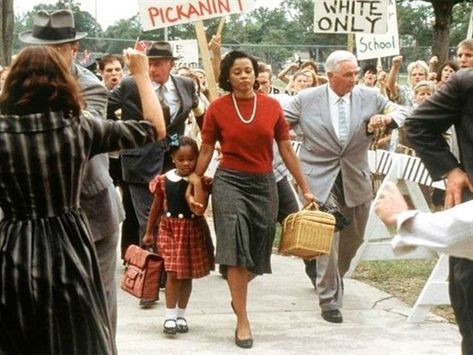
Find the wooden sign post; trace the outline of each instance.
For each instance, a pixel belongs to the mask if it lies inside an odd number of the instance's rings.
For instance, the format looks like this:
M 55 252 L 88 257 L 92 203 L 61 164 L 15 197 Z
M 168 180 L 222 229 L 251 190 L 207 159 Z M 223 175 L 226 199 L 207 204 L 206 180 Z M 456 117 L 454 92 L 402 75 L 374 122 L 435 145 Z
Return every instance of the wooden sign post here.
M 218 90 L 216 82 L 209 52 L 208 48 L 208 44 L 203 23 L 202 21 L 197 21 L 194 23 L 199 47 L 205 72 L 206 72 L 207 76 L 207 87 L 209 90 L 210 97 L 210 101 L 212 101 L 218 97 Z

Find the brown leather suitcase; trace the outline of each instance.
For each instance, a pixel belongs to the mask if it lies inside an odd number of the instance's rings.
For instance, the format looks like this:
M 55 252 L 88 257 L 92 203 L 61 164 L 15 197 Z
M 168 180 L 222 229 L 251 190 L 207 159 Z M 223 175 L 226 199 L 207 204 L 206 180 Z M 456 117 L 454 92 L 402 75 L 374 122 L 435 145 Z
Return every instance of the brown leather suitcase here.
M 149 302 L 159 300 L 159 286 L 161 274 L 163 267 L 163 258 L 152 252 L 135 245 L 130 245 L 127 249 L 125 255 L 125 270 L 122 277 L 121 286 L 123 290 L 144 301 Z

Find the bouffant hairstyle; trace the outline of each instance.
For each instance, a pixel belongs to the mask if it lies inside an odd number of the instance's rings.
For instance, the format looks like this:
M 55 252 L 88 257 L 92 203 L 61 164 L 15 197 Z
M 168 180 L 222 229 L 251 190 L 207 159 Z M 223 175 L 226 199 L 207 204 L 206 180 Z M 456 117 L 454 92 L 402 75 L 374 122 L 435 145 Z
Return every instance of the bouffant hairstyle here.
M 44 46 L 30 46 L 20 51 L 13 63 L 0 98 L 0 109 L 2 114 L 21 115 L 54 111 L 64 112 L 69 117 L 76 117 L 80 115 L 83 101 L 79 88 L 66 63 L 55 48 Z
M 259 72 L 258 69 L 258 63 L 256 59 L 248 54 L 242 51 L 235 50 L 226 54 L 222 60 L 220 66 L 219 84 L 220 88 L 226 91 L 230 92 L 234 91 L 230 83 L 230 70 L 236 60 L 243 58 L 247 58 L 251 61 L 255 77 L 256 78 Z

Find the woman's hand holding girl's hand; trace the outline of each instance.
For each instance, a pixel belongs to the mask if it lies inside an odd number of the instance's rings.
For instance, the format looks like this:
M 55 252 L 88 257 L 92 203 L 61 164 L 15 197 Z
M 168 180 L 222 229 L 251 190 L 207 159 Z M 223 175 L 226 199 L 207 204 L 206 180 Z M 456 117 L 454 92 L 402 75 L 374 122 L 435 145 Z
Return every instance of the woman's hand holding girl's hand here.
M 199 183 L 201 181 L 201 177 L 199 176 L 194 172 L 192 172 L 187 178 L 189 183 L 193 185 L 195 185 Z

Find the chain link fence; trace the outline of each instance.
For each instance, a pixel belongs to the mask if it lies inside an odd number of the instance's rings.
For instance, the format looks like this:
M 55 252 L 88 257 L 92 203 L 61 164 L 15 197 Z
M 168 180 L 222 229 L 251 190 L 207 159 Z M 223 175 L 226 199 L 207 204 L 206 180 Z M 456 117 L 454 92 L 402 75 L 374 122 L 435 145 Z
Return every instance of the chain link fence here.
M 230 50 L 237 49 L 242 50 L 271 65 L 272 69 L 275 74 L 284 67 L 298 58 L 305 60 L 311 59 L 320 64 L 319 68 L 323 68 L 326 59 L 331 52 L 342 49 L 346 50 L 347 46 L 323 45 L 282 45 L 260 44 L 239 44 L 223 43 L 222 54 Z M 81 49 L 94 48 L 109 48 L 111 53 L 120 54 L 123 48 L 134 47 L 135 40 L 118 39 L 110 38 L 96 38 L 90 37 L 81 41 Z M 428 62 L 432 55 L 430 46 L 418 46 L 414 47 L 401 47 L 400 55 L 404 57 L 401 69 L 401 73 L 407 72 L 407 66 L 411 61 L 422 60 Z M 381 60 L 384 70 L 388 71 L 391 66 L 392 57 L 381 58 Z M 367 64 L 376 64 L 378 59 L 372 59 L 359 62 L 361 67 Z M 455 47 L 449 49 L 449 57 L 453 59 L 455 56 Z M 98 58 L 107 53 L 101 52 L 94 52 L 95 57 Z

